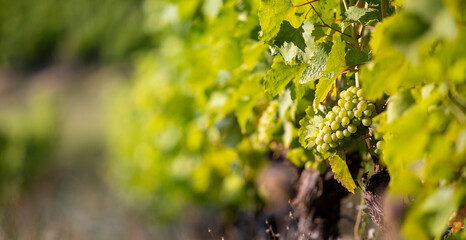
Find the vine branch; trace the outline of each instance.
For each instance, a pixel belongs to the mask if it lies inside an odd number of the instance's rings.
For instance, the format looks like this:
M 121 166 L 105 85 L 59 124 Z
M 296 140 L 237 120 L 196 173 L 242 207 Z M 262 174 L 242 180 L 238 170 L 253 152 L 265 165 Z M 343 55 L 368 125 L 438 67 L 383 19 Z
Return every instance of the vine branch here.
M 311 3 L 309 3 L 309 4 L 318 17 L 321 21 L 323 25 L 324 26 L 334 30 L 334 31 L 339 32 L 339 33 L 348 37 L 352 38 L 353 37 L 348 34 L 344 33 L 341 31 L 331 26 L 326 23 L 325 22 L 317 11 Z

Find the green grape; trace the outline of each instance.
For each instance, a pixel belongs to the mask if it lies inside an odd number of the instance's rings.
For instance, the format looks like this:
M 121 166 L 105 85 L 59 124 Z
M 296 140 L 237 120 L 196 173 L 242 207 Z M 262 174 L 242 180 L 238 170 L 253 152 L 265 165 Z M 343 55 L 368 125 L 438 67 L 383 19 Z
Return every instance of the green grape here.
M 347 115 L 349 119 L 353 119 L 354 117 L 354 112 L 349 110 L 348 112 L 347 110 Z
M 345 90 L 340 92 L 340 97 L 341 99 L 345 98 L 346 92 Z
M 352 134 L 346 129 L 343 130 L 343 135 L 346 137 L 348 137 Z
M 338 137 L 337 139 L 336 133 L 332 133 L 331 136 L 332 141 L 334 142 L 338 140 Z
M 340 123 L 341 122 L 341 118 L 338 116 L 337 116 L 334 121 L 338 123 Z
M 358 106 L 356 105 L 360 102 L 359 101 L 358 99 L 353 99 L 352 101 L 353 105 Z
M 347 115 L 346 111 L 340 111 L 339 116 L 341 118 L 343 118 L 347 116 Z
M 323 138 L 323 133 L 319 131 L 318 135 L 317 133 L 317 138 Z M 320 129 L 319 128 L 319 130 L 320 130 Z
M 361 118 L 363 114 L 363 111 L 362 111 L 358 109 L 359 110 L 354 111 L 354 116 L 358 118 Z
M 331 121 L 333 121 L 335 119 L 336 115 L 334 112 L 329 112 L 327 115 L 328 119 Z
M 378 141 L 376 145 L 377 149 L 383 150 L 385 146 L 385 142 L 382 140 L 380 141 Z
M 360 89 L 356 91 L 358 92 L 356 93 L 358 97 L 362 97 L 363 93 L 363 91 L 364 90 Z
M 322 148 L 321 145 L 317 145 L 317 147 L 316 148 L 318 152 L 322 152 Z
M 343 139 L 344 137 L 343 132 L 341 130 L 337 130 L 339 131 L 335 131 L 337 132 L 335 133 L 338 139 Z
M 344 106 L 345 109 L 348 110 L 352 110 L 353 108 L 353 103 L 351 102 L 346 102 Z
M 366 117 L 370 117 L 372 115 L 372 111 L 370 110 L 366 110 L 363 112 Z
M 334 130 L 335 130 L 339 129 L 340 125 L 338 122 L 334 121 L 333 121 L 331 125 L 331 129 Z
M 362 124 L 367 127 L 371 125 L 372 121 L 370 118 L 363 118 L 362 120 Z
M 369 103 L 367 107 L 370 111 L 374 111 L 375 109 L 375 105 L 373 103 Z
M 381 154 L 381 150 L 379 149 L 375 149 L 374 152 L 378 155 L 380 155 Z
M 321 121 L 318 125 L 319 130 L 320 129 L 324 128 L 325 124 L 322 122 Z
M 332 109 L 332 111 L 336 114 L 338 114 L 340 110 L 340 107 L 338 106 L 334 106 Z
M 321 145 L 322 150 L 323 152 L 327 152 L 329 149 L 329 144 L 327 143 L 325 143 Z
M 317 142 L 315 143 L 319 145 L 324 143 L 323 139 L 321 138 L 323 137 L 317 137 L 315 142 Z
M 351 95 L 348 93 L 347 92 L 345 99 L 347 101 L 352 101 L 352 95 Z
M 357 106 L 358 109 L 362 111 L 366 110 L 367 108 L 367 103 L 364 101 L 360 101 Z
M 343 117 L 341 122 L 343 126 L 346 126 L 350 124 L 350 119 L 347 117 Z
M 357 131 L 357 127 L 355 125 L 351 124 L 347 126 L 347 128 L 350 133 L 355 133 Z
M 323 132 L 326 134 L 331 133 L 331 128 L 329 126 L 325 126 L 323 129 Z
M 328 133 L 326 135 L 325 133 L 324 139 L 323 137 L 324 142 L 329 143 L 332 141 L 331 135 L 332 134 Z
M 328 145 L 332 148 L 335 148 L 339 145 L 335 143 L 331 143 Z
M 346 101 L 343 99 L 339 99 L 338 101 L 338 105 L 341 107 L 345 106 Z
M 353 119 L 352 123 L 356 126 L 360 126 L 361 124 L 361 120 L 360 120 L 356 118 L 354 119 Z

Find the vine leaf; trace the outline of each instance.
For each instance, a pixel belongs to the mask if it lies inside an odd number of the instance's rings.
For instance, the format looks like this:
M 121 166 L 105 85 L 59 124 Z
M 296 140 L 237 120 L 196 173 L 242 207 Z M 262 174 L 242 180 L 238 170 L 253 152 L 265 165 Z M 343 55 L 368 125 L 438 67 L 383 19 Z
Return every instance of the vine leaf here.
M 323 74 L 331 47 L 330 43 L 325 42 L 323 43 L 316 44 L 312 52 L 312 56 L 309 61 L 309 65 L 304 71 L 299 82 L 301 84 L 303 84 L 314 81 L 320 78 L 331 78 L 333 74 Z
M 280 26 L 280 29 L 275 39 L 274 45 L 278 48 L 280 53 L 286 62 L 290 64 L 295 60 L 299 62 L 306 62 L 313 54 L 315 42 L 312 33 L 314 29 L 314 25 L 308 20 L 306 20 L 297 28 L 293 27 L 288 21 L 284 21 Z
M 341 39 L 341 34 L 335 33 L 333 37 L 334 39 L 334 43 L 329 54 L 329 56 L 326 62 L 326 66 L 325 71 L 321 74 L 331 74 L 331 78 L 321 78 L 317 84 L 315 96 L 313 104 L 315 112 L 318 106 L 326 97 L 332 88 L 334 81 L 338 75 L 342 73 L 345 69 L 346 62 L 345 59 L 345 43 Z
M 334 45 L 333 45 L 326 63 L 326 67 L 324 72 L 322 73 L 324 74 L 328 74 L 333 73 L 333 75 L 332 79 L 335 79 L 339 74 L 345 70 L 346 63 L 345 56 L 345 45 L 346 45 L 344 41 L 342 41 L 340 33 L 335 33 L 333 37 L 334 41 Z
M 284 62 L 283 58 L 279 55 L 274 57 L 274 61 L 270 69 L 265 77 L 264 86 L 265 84 L 265 90 L 270 93 L 273 97 L 282 93 L 288 83 L 297 76 L 301 73 L 300 68 L 295 65 L 288 65 Z
M 318 105 L 325 99 L 328 93 L 332 88 L 334 81 L 334 80 L 327 78 L 321 78 L 318 83 L 316 87 L 314 102 L 313 103 L 314 111 L 317 112 Z
M 356 185 L 351 175 L 345 160 L 340 157 L 341 156 L 335 155 L 331 155 L 328 159 L 333 173 L 334 171 L 334 178 L 339 182 L 349 191 L 354 194 L 354 190 L 356 187 Z
M 296 28 L 300 26 L 304 19 L 304 8 L 294 8 L 291 0 L 261 0 L 258 14 L 261 28 L 262 32 L 261 37 L 265 43 L 272 44 L 280 29 L 278 26 L 280 26 L 284 20 L 288 21 L 292 26 Z
M 345 56 L 346 62 L 346 66 L 351 66 L 363 63 L 363 62 L 367 62 L 369 59 L 368 54 L 360 50 L 350 49 L 346 52 Z
M 314 115 L 314 114 L 310 105 L 306 110 L 306 117 L 304 118 L 299 122 L 301 127 L 300 126 L 299 133 L 299 141 L 302 146 L 306 148 L 311 147 L 312 147 L 312 143 L 314 142 L 317 129 L 318 129 L 318 125 L 323 119 L 322 117 L 318 115 Z
M 357 21 L 364 25 L 368 25 L 375 21 L 380 21 L 381 19 L 380 13 L 375 9 L 369 8 L 369 9 L 352 6 L 345 12 L 345 16 L 347 17 L 347 20 L 353 21 Z

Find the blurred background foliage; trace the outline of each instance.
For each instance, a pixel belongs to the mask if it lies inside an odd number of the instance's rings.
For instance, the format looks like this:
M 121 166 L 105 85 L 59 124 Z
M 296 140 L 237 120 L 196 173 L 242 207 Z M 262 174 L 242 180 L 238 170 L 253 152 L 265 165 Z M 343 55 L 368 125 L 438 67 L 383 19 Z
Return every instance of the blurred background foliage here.
M 207 229 L 231 224 L 239 216 L 256 214 L 257 206 L 263 207 L 283 195 L 270 195 L 257 177 L 267 164 L 267 152 L 275 146 L 267 144 L 275 140 L 290 149 L 287 157 L 299 167 L 313 157 L 298 144 L 296 127 L 313 98 L 307 90 L 292 87 L 274 99 L 263 91 L 263 80 L 274 59 L 266 45 L 259 41 L 258 0 L 131 0 L 66 0 L 11 1 L 0 0 L 0 204 L 0 239 L 26 239 L 30 236 L 64 236 L 68 239 L 150 239 L 157 238 L 204 239 L 209 237 Z M 445 175 L 464 178 L 464 171 L 454 172 L 464 165 L 464 124 L 454 122 L 444 135 L 437 133 L 437 126 L 447 118 L 438 110 L 436 115 L 428 115 L 424 95 L 432 94 L 441 99 L 435 90 L 419 87 L 389 106 L 408 105 L 414 110 L 402 118 L 407 122 L 398 126 L 405 142 L 418 141 L 405 125 L 420 123 L 417 110 L 423 114 L 425 132 L 420 131 L 423 139 L 429 139 L 431 165 L 423 165 L 422 170 L 431 177 L 432 185 L 424 175 L 407 185 L 405 179 L 419 177 L 401 169 L 393 179 L 401 193 L 416 196 L 419 205 L 409 210 L 407 233 L 441 234 L 444 229 L 435 214 L 443 220 L 464 201 L 464 182 L 458 182 L 458 195 L 449 186 L 438 187 Z M 378 36 L 390 36 L 398 46 L 397 52 L 385 41 L 380 41 L 385 53 L 404 63 L 420 61 L 431 67 L 432 76 L 450 72 L 448 62 L 438 63 L 439 58 L 422 58 L 413 60 L 413 56 L 426 49 L 445 35 L 451 45 L 437 45 L 448 54 L 460 56 L 451 70 L 451 75 L 458 86 L 458 95 L 464 95 L 464 48 L 455 49 L 464 41 L 464 26 L 460 26 L 456 37 L 448 29 L 432 28 L 427 38 L 418 39 L 396 42 L 398 33 L 383 28 Z M 380 80 L 397 71 L 405 71 L 407 77 L 425 77 L 425 67 L 413 64 L 412 68 L 393 71 L 363 71 L 374 95 L 382 94 Z M 398 157 L 399 152 L 408 157 L 412 150 L 409 145 L 390 145 L 386 146 L 393 157 L 387 159 L 403 166 L 411 166 L 415 159 Z M 452 10 L 463 8 L 448 5 L 450 10 L 443 10 L 435 19 L 440 22 L 452 15 L 464 22 L 464 14 Z M 436 171 L 448 160 L 447 155 L 454 160 L 445 173 Z M 195 222 L 205 222 L 190 232 L 185 227 Z M 415 7 L 421 16 L 435 10 Z M 398 86 L 385 85 L 387 92 L 395 93 Z M 322 168 L 322 162 L 308 161 L 315 165 L 308 168 Z M 399 77 L 393 84 L 406 83 Z M 444 1 L 449 4 L 460 4 L 460 1 Z M 298 93 L 301 99 L 291 104 Z M 379 119 L 382 133 L 385 122 Z M 394 109 L 401 115 L 406 109 Z M 407 13 L 395 18 L 411 17 Z M 283 194 L 286 207 L 288 198 Z M 274 86 L 283 89 L 287 86 Z
M 67 1 L 49 0 L 32 1 L 26 0 L 12 1 L 2 0 L 0 11 L 0 64 L 11 64 L 18 67 L 27 68 L 40 67 L 55 61 L 90 60 L 98 59 L 111 62 L 125 60 L 136 50 L 149 45 L 150 37 L 145 32 L 144 24 L 143 2 L 139 0 L 122 1 L 116 0 L 93 1 L 89 0 L 71 0 Z
M 109 99 L 109 150 L 114 153 L 110 167 L 110 178 L 115 187 L 126 199 L 142 209 L 150 208 L 152 217 L 171 220 L 179 218 L 179 214 L 198 205 L 212 210 L 229 209 L 234 212 L 240 207 L 246 209 L 259 199 L 254 190 L 254 178 L 265 157 L 259 151 L 255 151 L 251 140 L 242 138 L 241 127 L 232 111 L 241 103 L 246 108 L 252 108 L 252 103 L 266 98 L 259 82 L 270 63 L 270 57 L 263 54 L 265 47 L 257 40 L 258 22 L 256 13 L 258 6 L 257 1 L 225 1 L 201 1 L 179 2 L 146 1 L 146 10 L 151 13 L 147 19 L 150 29 L 161 41 L 154 49 L 143 54 L 136 60 L 136 72 L 133 81 L 121 89 Z M 237 93 L 230 90 L 243 84 L 244 92 Z M 240 65 L 245 58 L 253 62 L 248 66 Z M 242 102 L 241 98 L 250 97 L 250 99 Z M 244 15 L 244 19 L 239 18 L 241 11 Z
M 241 138 L 241 132 L 248 128 L 244 119 L 239 124 L 232 112 L 238 105 L 251 110 L 252 104 L 263 101 L 259 114 L 268 106 L 260 82 L 271 63 L 271 57 L 262 53 L 267 49 L 258 40 L 258 1 L 161 1 L 157 0 L 135 1 L 106 0 L 102 1 L 74 0 L 0 1 L 0 204 L 0 239 L 26 239 L 30 236 L 67 236 L 78 240 L 80 234 L 106 239 L 125 239 L 125 234 L 110 234 L 128 229 L 141 239 L 151 236 L 191 239 L 196 236 L 208 236 L 207 229 L 224 226 L 215 222 L 231 223 L 240 208 L 254 215 L 254 203 L 263 201 L 255 191 L 254 177 L 266 157 L 255 150 L 252 141 Z M 121 229 L 92 227 L 82 222 L 85 217 L 93 224 L 110 223 L 114 215 L 119 216 L 118 224 L 125 224 Z M 241 85 L 244 91 L 228 102 L 228 110 L 223 109 L 229 89 Z M 205 223 L 190 236 L 189 225 Z M 110 206 L 99 206 L 98 201 L 110 203 Z M 240 66 L 244 59 L 248 66 Z M 108 218 L 99 219 L 101 214 Z

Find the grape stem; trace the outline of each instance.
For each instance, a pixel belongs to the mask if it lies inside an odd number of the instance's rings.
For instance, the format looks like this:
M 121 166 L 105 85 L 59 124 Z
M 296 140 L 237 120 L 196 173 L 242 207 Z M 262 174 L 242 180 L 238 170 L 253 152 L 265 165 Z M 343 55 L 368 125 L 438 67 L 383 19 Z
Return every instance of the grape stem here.
M 309 3 L 309 4 L 318 17 L 321 21 L 323 25 L 324 26 L 334 30 L 334 31 L 339 32 L 339 33 L 348 37 L 352 38 L 352 36 L 348 34 L 344 33 L 341 31 L 331 26 L 324 22 L 324 21 L 320 15 L 311 3 Z
M 309 1 L 305 3 L 297 5 L 293 5 L 294 8 L 304 6 L 312 3 L 315 2 L 320 1 L 318 0 L 312 0 L 314 1 Z
M 382 19 L 387 17 L 387 1 L 385 0 L 381 0 L 380 4 L 381 8 Z
M 347 69 L 355 67 L 369 63 L 367 62 L 363 62 L 361 63 L 360 63 L 348 66 L 344 67 Z

